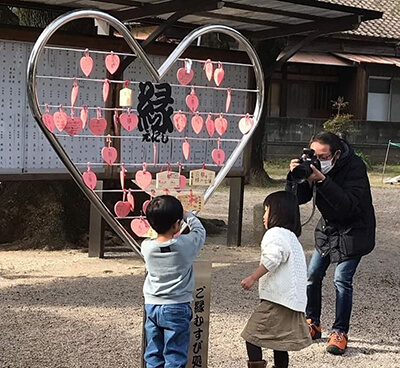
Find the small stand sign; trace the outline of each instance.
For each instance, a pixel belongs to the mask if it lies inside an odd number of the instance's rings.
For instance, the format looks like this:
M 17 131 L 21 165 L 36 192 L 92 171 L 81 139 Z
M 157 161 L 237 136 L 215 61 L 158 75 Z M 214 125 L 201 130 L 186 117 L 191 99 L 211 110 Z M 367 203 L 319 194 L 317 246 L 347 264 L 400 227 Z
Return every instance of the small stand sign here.
M 186 368 L 208 368 L 208 348 L 209 334 L 210 312 L 211 281 L 212 263 L 207 261 L 198 261 L 194 263 L 195 286 L 192 305 L 193 315 L 190 328 L 190 340 L 188 356 L 188 360 Z M 141 368 L 145 368 L 146 364 L 143 357 L 146 347 L 146 336 L 144 326 L 146 318 L 145 308 L 143 308 L 142 348 Z
M 189 347 L 188 362 L 185 368 L 206 368 L 208 365 L 208 347 L 209 333 L 210 311 L 211 282 L 212 264 L 211 262 L 199 261 L 194 264 L 195 281 L 194 300 L 192 305 L 193 313 L 193 318 L 191 322 L 191 338 Z

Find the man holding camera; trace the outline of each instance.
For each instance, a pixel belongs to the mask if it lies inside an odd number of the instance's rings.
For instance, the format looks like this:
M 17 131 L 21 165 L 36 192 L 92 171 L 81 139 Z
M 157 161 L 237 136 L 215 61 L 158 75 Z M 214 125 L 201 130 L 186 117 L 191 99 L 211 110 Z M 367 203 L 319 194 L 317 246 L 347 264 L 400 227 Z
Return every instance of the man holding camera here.
M 353 277 L 362 256 L 371 252 L 375 244 L 375 231 L 376 223 L 369 181 L 364 162 L 354 152 L 350 145 L 333 133 L 320 132 L 311 139 L 310 149 L 305 149 L 303 156 L 299 159 L 293 159 L 290 164 L 290 171 L 287 178 L 287 190 L 294 192 L 298 198 L 299 204 L 307 203 L 313 198 L 322 216 L 319 221 L 315 230 L 315 248 L 308 269 L 308 276 L 307 293 L 308 301 L 306 311 L 307 319 L 312 339 L 321 338 L 321 327 L 320 323 L 321 307 L 321 295 L 322 281 L 330 264 L 337 263 L 334 276 L 334 283 L 336 290 L 336 316 L 329 339 L 327 351 L 336 355 L 343 355 L 347 346 L 349 325 L 353 299 Z

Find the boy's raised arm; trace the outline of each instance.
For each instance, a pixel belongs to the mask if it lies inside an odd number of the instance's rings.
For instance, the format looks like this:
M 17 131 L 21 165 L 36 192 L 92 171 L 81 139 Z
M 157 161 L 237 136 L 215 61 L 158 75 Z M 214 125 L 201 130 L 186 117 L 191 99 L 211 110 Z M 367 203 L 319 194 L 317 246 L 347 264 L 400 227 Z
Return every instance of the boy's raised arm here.
M 186 212 L 183 217 L 184 220 L 187 224 L 190 230 L 190 232 L 184 235 L 187 239 L 193 246 L 193 249 L 196 251 L 196 255 L 200 250 L 205 243 L 206 235 L 206 231 L 198 218 L 191 212 Z

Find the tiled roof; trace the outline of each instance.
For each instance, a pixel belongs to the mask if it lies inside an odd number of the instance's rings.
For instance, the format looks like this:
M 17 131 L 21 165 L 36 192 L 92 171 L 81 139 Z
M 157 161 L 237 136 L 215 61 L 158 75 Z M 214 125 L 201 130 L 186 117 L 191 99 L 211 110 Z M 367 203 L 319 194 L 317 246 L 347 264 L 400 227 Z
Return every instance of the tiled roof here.
M 357 30 L 345 32 L 345 33 L 356 35 L 400 40 L 400 1 L 394 0 L 323 0 L 328 2 L 342 5 L 359 7 L 384 12 L 382 20 L 380 19 L 363 22 Z

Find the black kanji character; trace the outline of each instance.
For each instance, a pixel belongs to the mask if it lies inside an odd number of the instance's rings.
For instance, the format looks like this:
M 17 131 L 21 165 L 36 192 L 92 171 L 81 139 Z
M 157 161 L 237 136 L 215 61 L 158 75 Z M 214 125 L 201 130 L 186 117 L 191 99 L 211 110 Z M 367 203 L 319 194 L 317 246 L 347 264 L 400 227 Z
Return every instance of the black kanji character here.
M 168 139 L 167 132 L 173 132 L 173 124 L 170 116 L 173 114 L 173 107 L 168 105 L 174 102 L 171 96 L 171 87 L 168 83 L 154 84 L 150 82 L 141 82 L 139 85 L 139 102 L 137 108 L 139 119 L 138 130 L 145 133 L 143 133 L 143 141 L 168 143 Z
M 195 313 L 204 313 L 204 300 L 198 300 L 200 301 L 195 301 Z
M 202 359 L 201 355 L 195 355 L 194 357 L 193 355 L 192 364 L 192 368 L 198 367 L 202 367 Z

